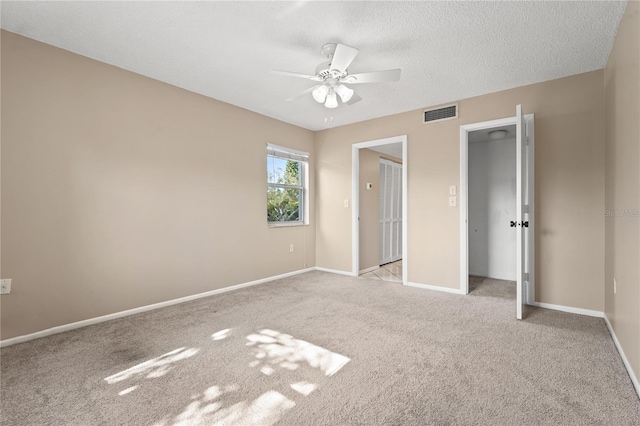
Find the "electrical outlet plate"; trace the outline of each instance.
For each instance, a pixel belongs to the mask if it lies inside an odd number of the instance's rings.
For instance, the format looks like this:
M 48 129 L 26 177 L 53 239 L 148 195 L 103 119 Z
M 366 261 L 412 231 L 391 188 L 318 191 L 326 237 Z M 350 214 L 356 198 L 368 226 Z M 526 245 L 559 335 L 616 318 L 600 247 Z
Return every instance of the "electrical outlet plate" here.
M 450 196 L 449 199 L 449 206 L 451 207 L 455 207 L 457 205 L 457 201 L 456 196 Z
M 449 195 L 457 195 L 456 190 L 456 186 L 454 185 L 450 186 L 449 187 Z
M 0 280 L 0 294 L 9 294 L 11 291 L 11 279 L 4 279 Z
M 294 252 L 294 244 L 290 244 L 290 252 Z

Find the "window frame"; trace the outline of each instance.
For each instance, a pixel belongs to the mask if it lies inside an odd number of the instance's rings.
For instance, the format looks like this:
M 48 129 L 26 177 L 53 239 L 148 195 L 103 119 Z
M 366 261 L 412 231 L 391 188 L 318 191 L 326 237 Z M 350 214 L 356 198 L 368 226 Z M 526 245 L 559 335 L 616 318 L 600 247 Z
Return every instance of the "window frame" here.
M 270 188 L 283 189 L 295 189 L 299 191 L 300 197 L 298 204 L 298 219 L 294 221 L 269 221 L 267 215 L 267 223 L 268 227 L 280 227 L 301 226 L 308 225 L 308 207 L 309 203 L 308 196 L 308 188 L 309 180 L 308 176 L 309 158 L 309 153 L 268 143 L 267 146 L 267 154 L 266 158 L 268 163 L 270 157 L 278 158 L 289 161 L 296 161 L 299 165 L 299 172 L 300 184 L 296 185 L 276 183 L 270 183 L 267 169 L 267 194 Z

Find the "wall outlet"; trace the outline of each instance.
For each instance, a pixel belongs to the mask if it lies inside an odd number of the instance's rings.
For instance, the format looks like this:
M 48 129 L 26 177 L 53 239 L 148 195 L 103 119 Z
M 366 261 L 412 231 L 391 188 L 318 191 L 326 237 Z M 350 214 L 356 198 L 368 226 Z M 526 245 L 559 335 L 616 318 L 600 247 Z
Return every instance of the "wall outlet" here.
M 456 186 L 454 185 L 450 186 L 449 187 L 449 195 L 457 195 L 456 190 Z
M 0 294 L 9 294 L 11 291 L 11 279 L 4 279 L 0 280 Z
M 613 279 L 613 289 L 615 295 L 617 292 L 617 281 L 615 277 Z
M 345 199 L 343 205 L 344 203 L 344 207 L 346 208 L 349 208 L 349 199 Z
M 457 197 L 455 196 L 450 196 L 449 199 L 449 206 L 451 207 L 455 207 L 457 204 Z
M 294 244 L 290 244 L 290 252 L 294 252 Z

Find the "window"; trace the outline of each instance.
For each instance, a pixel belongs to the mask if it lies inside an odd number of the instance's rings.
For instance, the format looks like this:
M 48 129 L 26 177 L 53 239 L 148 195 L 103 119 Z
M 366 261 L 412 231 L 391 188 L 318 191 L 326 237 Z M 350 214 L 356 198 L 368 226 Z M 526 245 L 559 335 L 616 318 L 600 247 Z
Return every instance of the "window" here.
M 267 144 L 267 221 L 270 226 L 302 225 L 308 222 L 306 218 L 307 208 L 307 172 L 309 153 Z

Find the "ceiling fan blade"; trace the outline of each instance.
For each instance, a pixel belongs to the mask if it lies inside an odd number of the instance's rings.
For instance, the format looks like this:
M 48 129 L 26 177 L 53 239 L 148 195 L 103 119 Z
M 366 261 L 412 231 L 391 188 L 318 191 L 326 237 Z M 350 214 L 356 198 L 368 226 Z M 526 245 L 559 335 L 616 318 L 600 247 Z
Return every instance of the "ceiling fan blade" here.
M 350 84 L 370 83 L 385 82 L 391 82 L 400 80 L 401 70 L 399 69 L 394 69 L 392 70 L 388 70 L 371 72 L 356 74 L 348 75 L 342 82 Z
M 315 87 L 316 86 L 313 86 L 285 100 L 286 101 L 293 101 L 299 99 L 312 92 Z
M 358 54 L 359 50 L 355 48 L 341 44 L 337 44 L 335 51 L 331 60 L 331 70 L 338 70 L 342 72 L 345 72 L 356 56 Z
M 347 105 L 351 105 L 356 103 L 362 100 L 360 96 L 358 94 L 354 93 L 351 98 L 348 102 L 346 102 Z
M 294 77 L 303 78 L 315 81 L 321 81 L 323 80 L 314 75 L 310 75 L 278 70 L 272 70 L 271 72 L 274 74 L 288 76 Z

